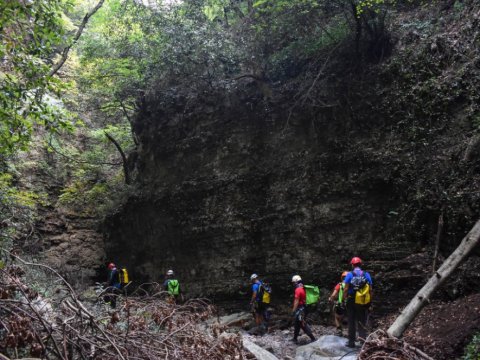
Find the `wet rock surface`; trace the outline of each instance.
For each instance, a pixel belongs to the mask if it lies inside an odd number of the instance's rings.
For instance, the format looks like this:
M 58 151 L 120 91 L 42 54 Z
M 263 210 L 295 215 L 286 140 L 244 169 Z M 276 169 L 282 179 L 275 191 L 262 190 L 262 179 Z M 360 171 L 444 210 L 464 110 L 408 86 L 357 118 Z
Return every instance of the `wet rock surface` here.
M 306 353 L 311 353 L 309 345 L 311 341 L 306 335 L 299 335 L 298 342 L 296 345 L 292 340 L 293 336 L 293 326 L 287 329 L 270 331 L 266 334 L 262 336 L 248 335 L 250 334 L 243 334 L 243 338 L 252 342 L 276 356 L 279 359 L 296 359 L 298 349 L 305 349 L 300 351 L 299 356 L 305 356 Z M 317 325 L 312 325 L 312 331 L 317 338 L 321 338 L 325 335 L 333 336 L 335 330 L 333 327 Z M 343 346 L 347 339 L 345 338 L 334 337 L 336 338 L 343 339 Z M 300 357 L 302 360 L 304 357 Z
M 320 337 L 318 340 L 309 344 L 298 347 L 296 353 L 295 360 L 335 360 L 339 359 L 346 360 L 356 360 L 359 349 L 353 349 L 345 346 L 346 340 L 345 338 L 333 335 L 326 335 Z

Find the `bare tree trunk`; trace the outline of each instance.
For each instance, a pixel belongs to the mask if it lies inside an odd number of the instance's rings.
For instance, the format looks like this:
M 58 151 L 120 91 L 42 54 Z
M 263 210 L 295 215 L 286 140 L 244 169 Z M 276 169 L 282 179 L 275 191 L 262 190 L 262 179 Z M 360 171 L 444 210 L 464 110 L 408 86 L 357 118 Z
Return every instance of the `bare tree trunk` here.
M 68 46 L 63 49 L 61 58 L 53 67 L 49 73 L 50 77 L 54 75 L 58 72 L 65 62 L 67 60 L 69 51 L 78 40 L 83 32 L 84 29 L 88 22 L 90 17 L 92 16 L 102 7 L 105 0 L 100 0 L 95 7 L 86 14 L 83 19 L 72 41 Z
M 474 226 L 464 238 L 461 243 L 453 253 L 446 259 L 442 265 L 416 295 L 397 318 L 387 331 L 390 336 L 401 337 L 403 333 L 409 325 L 414 319 L 423 307 L 429 300 L 431 296 L 434 292 L 453 272 L 476 246 L 480 241 L 480 220 L 478 220 Z
M 130 175 L 128 167 L 127 158 L 123 150 L 119 144 L 110 134 L 105 131 L 106 132 L 104 132 L 106 136 L 115 146 L 119 152 L 122 158 L 124 172 L 125 184 L 129 185 L 131 182 Z
M 443 208 L 442 211 L 439 217 L 438 222 L 437 232 L 434 252 L 432 270 L 432 275 L 434 275 L 436 270 L 438 258 L 439 248 L 443 231 L 444 221 L 444 217 Z
M 360 14 L 358 14 L 357 7 L 355 1 L 351 1 L 350 4 L 352 13 L 355 23 L 356 28 L 355 31 L 355 52 L 358 60 L 357 65 L 359 65 L 361 60 L 360 55 L 360 43 L 362 35 L 362 21 L 360 17 Z

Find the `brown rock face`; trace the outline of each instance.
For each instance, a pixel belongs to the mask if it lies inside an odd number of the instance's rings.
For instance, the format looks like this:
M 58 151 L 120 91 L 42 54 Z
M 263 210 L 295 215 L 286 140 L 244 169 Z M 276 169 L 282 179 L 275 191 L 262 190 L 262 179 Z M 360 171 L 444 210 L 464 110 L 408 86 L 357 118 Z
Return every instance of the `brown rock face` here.
M 102 234 L 95 230 L 98 226 L 97 219 L 87 218 L 72 214 L 68 215 L 57 208 L 53 210 L 42 222 L 38 228 L 38 230 L 42 237 L 44 250 L 42 254 L 45 262 L 61 272 L 73 285 L 83 286 L 91 283 L 91 278 L 96 276 L 99 269 L 105 260 L 104 244 Z
M 408 255 L 415 246 L 415 242 L 385 237 L 385 228 L 391 220 L 388 214 L 397 201 L 388 178 L 376 170 L 383 165 L 368 151 L 354 154 L 335 147 L 335 140 L 309 126 L 285 126 L 285 120 L 279 113 L 263 111 L 261 102 L 255 106 L 217 106 L 213 115 L 203 107 L 181 120 L 174 116 L 168 120 L 155 116 L 157 109 L 148 109 L 149 114 L 138 119 L 137 133 L 142 140 L 137 167 L 140 186 L 139 195 L 131 197 L 127 204 L 107 222 L 107 252 L 109 257 L 130 267 L 135 280 L 160 281 L 167 268 L 174 268 L 189 294 L 221 297 L 239 295 L 248 281 L 250 274 L 256 272 L 273 283 L 278 292 L 289 291 L 291 275 L 299 273 L 309 282 L 316 282 L 327 288 L 337 279 L 342 270 L 348 269 L 348 261 L 354 254 L 363 257 L 372 269 L 379 270 L 384 262 Z
M 400 16 L 392 26 L 398 41 L 390 57 L 377 64 L 352 64 L 352 49 L 339 49 L 326 68 L 306 69 L 296 79 L 272 73 L 268 98 L 254 82 L 225 80 L 203 87 L 195 83 L 170 87 L 160 84 L 144 98 L 133 128 L 140 144 L 135 156 L 136 192 L 105 224 L 107 256 L 129 266 L 134 279 L 140 281 L 159 281 L 166 270 L 173 267 L 188 293 L 219 298 L 244 296 L 250 273 L 256 272 L 271 282 L 278 293 L 290 291 L 290 276 L 297 274 L 328 289 L 335 283 L 353 255 L 361 256 L 374 275 L 378 297 L 401 303 L 407 301 L 427 278 L 432 262 L 431 249 L 435 239 L 439 215 L 444 213 L 445 223 L 441 237 L 441 255 L 447 256 L 468 231 L 480 214 L 480 161 L 477 152 L 478 108 L 478 65 L 480 53 L 471 39 L 479 37 L 476 2 L 468 2 L 476 11 L 466 7 L 461 15 L 428 13 L 458 30 L 447 33 L 425 32 L 424 37 L 412 36 L 411 26 L 412 16 L 421 22 L 425 13 L 408 13 L 408 24 Z M 312 82 L 319 71 L 326 76 L 315 87 Z M 433 52 L 431 43 L 444 43 Z M 454 74 L 459 80 L 455 82 L 446 74 Z

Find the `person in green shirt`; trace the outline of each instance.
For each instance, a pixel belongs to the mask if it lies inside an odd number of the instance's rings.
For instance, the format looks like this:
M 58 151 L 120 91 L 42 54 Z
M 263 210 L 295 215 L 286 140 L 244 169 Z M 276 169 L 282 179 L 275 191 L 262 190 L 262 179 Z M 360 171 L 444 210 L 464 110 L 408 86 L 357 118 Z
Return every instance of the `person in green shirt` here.
M 338 336 L 343 336 L 342 323 L 345 312 L 345 298 L 344 293 L 345 283 L 343 282 L 348 272 L 344 271 L 341 276 L 341 281 L 335 286 L 334 290 L 329 298 L 329 302 L 334 303 L 335 326 L 336 326 Z

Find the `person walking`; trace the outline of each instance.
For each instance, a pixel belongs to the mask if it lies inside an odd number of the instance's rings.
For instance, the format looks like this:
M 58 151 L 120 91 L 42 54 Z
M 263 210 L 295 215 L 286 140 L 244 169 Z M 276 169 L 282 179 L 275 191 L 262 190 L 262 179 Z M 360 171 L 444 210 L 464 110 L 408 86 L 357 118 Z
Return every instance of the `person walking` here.
M 165 280 L 163 285 L 169 296 L 169 301 L 172 303 L 176 303 L 181 295 L 180 284 L 178 280 L 175 277 L 174 271 L 170 269 L 166 272 Z
M 335 287 L 332 293 L 329 298 L 329 302 L 334 303 L 333 310 L 334 310 L 335 324 L 337 331 L 336 336 L 343 336 L 343 328 L 342 324 L 344 315 L 346 310 L 345 305 L 345 283 L 343 282 L 348 272 L 344 271 L 341 275 L 341 281 Z
M 263 288 L 263 284 L 256 273 L 251 275 L 250 280 L 252 284 L 252 294 L 250 302 L 250 305 L 255 318 L 255 323 L 257 327 L 263 326 L 266 330 L 267 326 L 266 319 L 267 304 L 263 302 L 263 294 L 265 290 Z
M 298 338 L 301 328 L 305 334 L 309 336 L 312 342 L 316 340 L 311 330 L 306 321 L 307 312 L 306 305 L 306 294 L 303 283 L 302 278 L 298 275 L 294 275 L 292 278 L 292 283 L 295 289 L 294 292 L 294 301 L 292 310 L 292 314 L 294 317 L 294 335 L 292 341 L 297 344 Z
M 116 308 L 116 302 L 120 292 L 121 285 L 120 280 L 119 273 L 114 263 L 109 263 L 107 267 L 108 274 L 107 275 L 107 288 L 106 293 L 108 294 L 106 298 L 107 302 L 109 302 L 112 308 Z
M 344 290 L 347 294 L 347 300 L 346 304 L 348 321 L 348 341 L 346 346 L 351 348 L 355 347 L 356 334 L 358 328 L 358 334 L 361 342 L 365 341 L 367 334 L 367 329 L 368 315 L 371 303 L 373 292 L 373 284 L 372 279 L 369 273 L 361 269 L 362 261 L 359 257 L 353 257 L 350 263 L 352 267 L 352 271 L 347 274 L 344 280 L 345 288 Z

